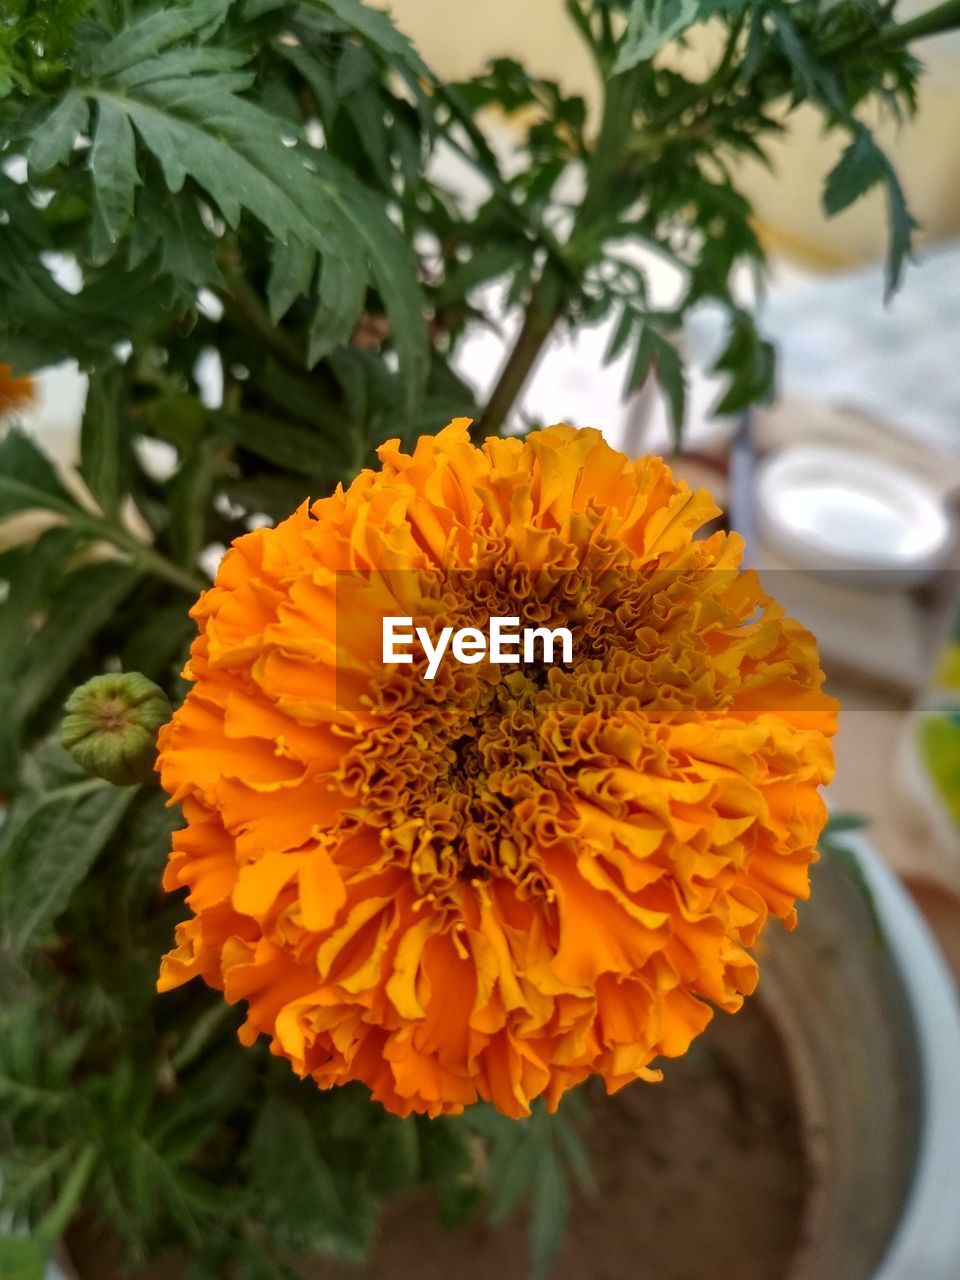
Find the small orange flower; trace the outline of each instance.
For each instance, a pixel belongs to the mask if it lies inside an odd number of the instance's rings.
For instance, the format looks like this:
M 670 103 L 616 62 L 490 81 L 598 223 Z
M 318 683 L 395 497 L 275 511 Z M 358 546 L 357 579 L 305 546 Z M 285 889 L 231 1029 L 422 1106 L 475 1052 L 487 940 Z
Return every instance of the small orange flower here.
M 28 404 L 34 399 L 34 389 L 32 379 L 28 377 L 13 377 L 12 366 L 7 363 L 0 363 L 0 415 Z
M 758 981 L 750 948 L 771 914 L 792 928 L 826 813 L 817 788 L 831 777 L 835 705 L 824 693 L 813 638 L 764 594 L 755 573 L 739 571 L 740 538 L 720 532 L 696 542 L 693 533 L 717 512 L 708 496 L 676 482 L 660 458 L 626 459 L 594 432 L 563 426 L 474 448 L 460 419 L 406 455 L 395 440 L 380 448 L 381 471 L 363 471 L 349 488 L 236 541 L 193 613 L 200 629 L 186 673 L 195 685 L 159 739 L 162 785 L 185 811 L 163 883 L 187 890 L 191 912 L 161 970 L 161 991 L 197 976 L 248 1006 L 242 1041 L 268 1034 L 272 1050 L 323 1087 L 361 1079 L 392 1112 L 456 1112 L 479 1097 L 518 1117 L 542 1094 L 553 1108 L 567 1089 L 597 1072 L 611 1089 L 660 1074 L 650 1064 L 682 1054 L 718 1008 L 734 1012 Z M 573 662 L 514 666 L 446 662 L 428 682 L 422 662 L 383 666 L 381 623 L 385 615 L 485 629 L 490 616 L 520 616 L 526 625 L 569 625 L 574 637 Z

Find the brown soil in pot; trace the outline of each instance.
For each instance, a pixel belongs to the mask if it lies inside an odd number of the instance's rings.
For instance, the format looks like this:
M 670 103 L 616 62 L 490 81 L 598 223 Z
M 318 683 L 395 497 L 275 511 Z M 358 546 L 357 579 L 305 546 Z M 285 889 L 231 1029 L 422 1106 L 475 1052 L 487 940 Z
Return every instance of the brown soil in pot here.
M 553 1280 L 784 1280 L 799 1235 L 806 1180 L 800 1123 L 784 1050 L 758 1002 L 750 1000 L 736 1017 L 719 1015 L 685 1058 L 667 1064 L 663 1084 L 634 1084 L 612 1097 L 592 1095 L 589 1143 L 599 1190 L 589 1200 L 574 1194 L 569 1233 Z M 480 1220 L 449 1231 L 438 1224 L 431 1196 L 422 1195 L 397 1202 L 385 1215 L 379 1245 L 367 1267 L 317 1262 L 304 1271 L 311 1280 L 525 1280 L 527 1247 L 523 1223 L 493 1229 Z

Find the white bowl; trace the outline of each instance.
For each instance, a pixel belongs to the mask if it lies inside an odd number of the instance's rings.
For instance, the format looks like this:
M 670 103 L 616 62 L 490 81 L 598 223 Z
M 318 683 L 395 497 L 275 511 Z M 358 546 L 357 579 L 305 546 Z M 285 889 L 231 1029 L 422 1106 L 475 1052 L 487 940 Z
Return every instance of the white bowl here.
M 941 497 L 918 475 L 909 473 L 876 456 L 826 444 L 789 446 L 759 463 L 756 475 L 757 527 L 762 542 L 777 555 L 796 567 L 835 574 L 839 571 L 850 573 L 857 584 L 891 589 L 909 588 L 923 581 L 944 565 L 955 538 L 952 519 Z

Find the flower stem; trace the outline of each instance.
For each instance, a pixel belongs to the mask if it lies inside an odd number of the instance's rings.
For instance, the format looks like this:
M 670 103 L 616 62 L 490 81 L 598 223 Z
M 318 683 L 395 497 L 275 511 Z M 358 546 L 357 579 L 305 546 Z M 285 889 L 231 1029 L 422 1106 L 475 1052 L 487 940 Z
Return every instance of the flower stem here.
M 944 0 L 946 1 L 906 22 L 883 29 L 862 47 L 870 49 L 879 48 L 891 49 L 900 47 L 914 40 L 925 38 L 960 28 L 960 0 Z
M 539 281 L 533 286 L 519 333 L 503 367 L 481 418 L 474 426 L 473 435 L 476 440 L 499 433 L 534 368 L 551 333 L 566 305 L 579 291 L 583 274 L 575 252 L 565 254 L 562 268 L 555 258 L 547 261 Z M 586 190 L 575 217 L 567 248 L 575 248 L 578 237 L 588 232 L 595 218 L 603 214 L 611 184 L 615 182 L 624 137 L 629 130 L 639 83 L 639 72 L 631 70 L 607 81 L 600 129 L 587 171 Z

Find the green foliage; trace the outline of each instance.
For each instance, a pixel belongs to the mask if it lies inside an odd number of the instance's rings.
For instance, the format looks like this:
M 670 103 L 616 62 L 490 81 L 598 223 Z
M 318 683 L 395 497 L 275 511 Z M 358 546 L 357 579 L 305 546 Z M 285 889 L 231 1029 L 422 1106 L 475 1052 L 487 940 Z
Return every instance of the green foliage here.
M 905 258 L 909 252 L 911 232 L 916 225 L 907 208 L 903 192 L 891 163 L 877 145 L 869 131 L 863 125 L 855 130 L 855 137 L 827 178 L 823 194 L 825 212 L 832 215 L 846 208 L 875 186 L 882 185 L 886 192 L 890 229 L 890 243 L 887 268 L 887 293 L 889 297 L 899 285 Z
M 397 1120 L 354 1087 L 320 1095 L 259 1047 L 237 1050 L 238 1012 L 198 985 L 156 1000 L 155 969 L 182 909 L 158 889 L 176 815 L 150 785 L 119 790 L 82 774 L 53 742 L 69 690 L 97 674 L 141 670 L 177 703 L 192 627 L 186 608 L 206 583 L 204 552 L 351 479 L 385 438 L 433 432 L 459 413 L 478 417 L 477 435 L 502 428 L 544 343 L 555 328 L 616 318 L 608 358 L 625 357 L 627 393 L 656 378 L 680 434 L 686 378 L 675 337 L 689 308 L 711 300 L 728 314 L 728 340 L 716 368 L 730 380 L 719 409 L 733 413 L 772 394 L 774 355 L 732 285 L 737 267 L 764 265 L 748 201 L 736 185 L 739 158 L 762 159 L 802 102 L 849 143 L 823 189 L 826 212 L 838 212 L 876 186 L 886 191 L 891 223 L 888 286 L 899 282 L 913 225 L 895 175 L 864 121 L 870 103 L 905 117 L 915 109 L 917 69 L 908 39 L 959 23 L 953 1 L 898 27 L 893 4 L 872 0 L 567 0 L 566 11 L 588 47 L 604 89 L 599 119 L 559 85 L 504 57 L 461 85 L 440 83 L 385 14 L 357 0 L 6 0 L 0 19 L 0 360 L 27 372 L 72 357 L 90 376 L 79 446 L 79 482 L 70 483 L 27 434 L 9 429 L 0 443 L 0 520 L 8 531 L 0 557 L 0 794 L 10 802 L 0 837 L 0 1165 L 4 1218 L 0 1273 L 38 1277 L 55 1240 L 78 1221 L 106 1233 L 134 1266 L 170 1246 L 188 1249 L 192 1276 L 259 1280 L 292 1274 L 304 1251 L 364 1256 L 384 1199 L 423 1181 L 435 1185 L 445 1222 L 486 1207 L 497 1221 L 522 1206 L 530 1215 L 533 1274 L 549 1275 L 575 1183 L 589 1182 L 575 1103 L 513 1123 L 481 1106 L 458 1120 Z M 523 321 L 513 354 L 486 404 L 457 372 L 458 345 L 471 326 L 498 321 L 481 308 L 481 286 L 500 280 Z M 723 36 L 714 64 L 699 81 L 679 70 L 673 47 L 708 19 Z M 635 247 L 651 248 L 677 268 L 678 298 L 668 311 L 653 303 Z M 442 145 L 470 169 L 483 196 L 474 208 L 437 181 L 432 160 Z M 512 116 L 519 139 L 514 163 L 502 164 L 483 131 L 488 107 Z M 215 361 L 223 396 L 201 395 L 200 364 Z M 73 262 L 80 286 L 67 288 L 50 263 Z

